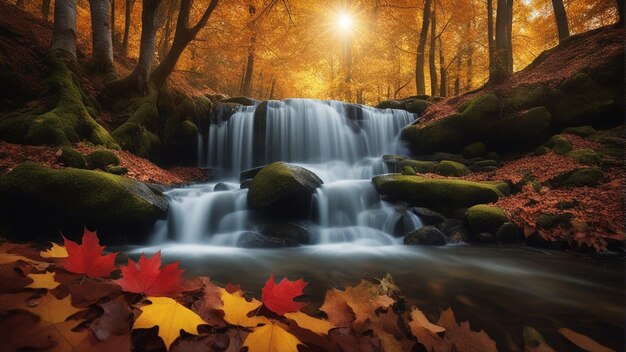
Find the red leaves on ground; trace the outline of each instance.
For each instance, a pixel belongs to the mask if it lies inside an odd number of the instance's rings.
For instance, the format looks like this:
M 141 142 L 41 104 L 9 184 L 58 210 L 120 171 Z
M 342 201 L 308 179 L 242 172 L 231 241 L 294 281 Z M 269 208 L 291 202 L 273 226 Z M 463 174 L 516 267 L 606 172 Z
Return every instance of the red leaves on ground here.
M 102 255 L 105 246 L 99 246 L 99 241 L 96 232 L 92 232 L 85 228 L 81 245 L 66 238 L 64 238 L 65 247 L 69 256 L 62 261 L 62 265 L 67 271 L 78 274 L 84 274 L 93 277 L 106 277 L 110 275 L 112 271 L 116 269 L 115 263 L 115 259 L 118 253 L 111 253 L 106 255 Z
M 148 296 L 170 296 L 178 291 L 181 275 L 183 271 L 178 268 L 179 262 L 175 262 L 167 265 L 162 269 L 160 269 L 161 263 L 161 253 L 160 251 L 149 258 L 145 257 L 143 253 L 137 263 L 129 258 L 127 266 L 120 267 L 122 274 L 122 278 L 115 281 L 124 291 L 144 294 Z
M 273 275 L 271 275 L 262 290 L 262 303 L 271 311 L 281 316 L 289 312 L 296 312 L 305 305 L 305 303 L 293 301 L 293 298 L 300 296 L 304 288 L 308 284 L 301 279 L 294 281 L 290 281 L 285 277 L 279 284 L 275 284 L 275 280 Z

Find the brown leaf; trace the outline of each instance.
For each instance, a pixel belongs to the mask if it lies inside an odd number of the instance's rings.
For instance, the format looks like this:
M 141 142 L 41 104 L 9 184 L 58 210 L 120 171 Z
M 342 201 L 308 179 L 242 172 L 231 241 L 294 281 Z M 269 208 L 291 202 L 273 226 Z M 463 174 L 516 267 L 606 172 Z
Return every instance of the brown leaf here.
M 468 322 L 464 322 L 458 325 L 455 319 L 454 314 L 450 308 L 441 313 L 441 315 L 437 324 L 445 328 L 446 329 L 444 337 L 452 343 L 458 352 L 468 351 L 469 352 L 497 352 L 496 344 L 482 329 L 479 333 L 471 330 Z
M 104 311 L 103 315 L 97 319 L 90 325 L 90 329 L 99 340 L 105 340 L 112 336 L 116 336 L 128 334 L 130 333 L 132 322 L 132 313 L 127 303 L 123 297 L 120 296 L 113 300 L 99 305 Z
M 348 305 L 342 295 L 342 291 L 335 289 L 327 290 L 323 305 L 319 309 L 328 315 L 328 320 L 336 326 L 349 326 L 352 321 L 354 321 L 355 317 L 354 313 Z
M 611 349 L 600 344 L 594 340 L 584 335 L 575 332 L 567 328 L 561 328 L 557 331 L 566 338 L 577 346 L 586 351 L 593 352 L 616 352 Z

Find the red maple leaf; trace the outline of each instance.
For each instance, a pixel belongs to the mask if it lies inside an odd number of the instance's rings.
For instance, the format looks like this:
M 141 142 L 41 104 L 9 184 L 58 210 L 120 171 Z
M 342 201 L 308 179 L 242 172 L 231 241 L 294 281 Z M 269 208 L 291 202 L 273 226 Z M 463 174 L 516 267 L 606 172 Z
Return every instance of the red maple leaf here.
M 96 232 L 92 232 L 85 228 L 81 245 L 64 237 L 64 243 L 68 256 L 62 261 L 62 265 L 67 271 L 78 274 L 84 274 L 93 277 L 108 277 L 112 271 L 116 269 L 115 263 L 115 259 L 118 253 L 113 253 L 102 255 L 103 251 L 105 247 L 99 245 L 99 241 Z
M 290 281 L 285 277 L 279 284 L 275 284 L 275 280 L 273 275 L 271 275 L 262 290 L 262 303 L 273 312 L 281 316 L 282 316 L 286 313 L 299 311 L 306 303 L 298 302 L 293 301 L 293 298 L 302 295 L 302 290 L 309 284 L 301 279 L 294 281 Z
M 178 291 L 182 272 L 178 267 L 179 261 L 166 265 L 161 271 L 161 253 L 160 251 L 149 258 L 145 257 L 143 253 L 137 263 L 136 263 L 129 258 L 127 266 L 120 267 L 122 274 L 122 278 L 114 281 L 126 292 L 141 293 L 150 296 L 168 296 Z

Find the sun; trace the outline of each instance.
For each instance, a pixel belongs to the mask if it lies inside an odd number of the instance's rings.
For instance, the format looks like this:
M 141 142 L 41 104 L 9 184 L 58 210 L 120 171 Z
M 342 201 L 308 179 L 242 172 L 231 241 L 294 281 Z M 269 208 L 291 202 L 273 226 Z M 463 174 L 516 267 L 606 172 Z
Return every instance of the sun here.
M 353 20 L 352 16 L 348 13 L 344 13 L 339 14 L 338 21 L 338 26 L 344 31 L 350 31 L 353 26 Z

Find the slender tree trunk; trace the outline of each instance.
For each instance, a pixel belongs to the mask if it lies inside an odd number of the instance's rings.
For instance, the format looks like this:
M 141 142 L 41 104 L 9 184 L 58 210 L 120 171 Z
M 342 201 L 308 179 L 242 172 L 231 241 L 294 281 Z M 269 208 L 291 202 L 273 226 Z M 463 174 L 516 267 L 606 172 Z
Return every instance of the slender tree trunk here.
M 211 14 L 217 5 L 219 0 L 212 0 L 200 19 L 195 26 L 189 28 L 189 17 L 191 9 L 192 0 L 181 0 L 175 35 L 170 50 L 167 55 L 154 70 L 151 76 L 151 81 L 158 88 L 162 87 L 171 73 L 174 69 L 182 53 L 189 43 L 193 40 L 197 34 L 206 24 Z
M 559 42 L 560 42 L 570 36 L 567 16 L 563 1 L 564 0 L 552 0 L 553 9 L 557 27 Z
M 512 76 L 514 64 L 513 59 L 512 37 L 513 25 L 513 6 L 514 0 L 508 0 L 507 3 L 507 66 L 508 74 Z
M 92 30 L 92 62 L 97 71 L 108 72 L 114 70 L 113 59 L 113 54 L 111 34 L 111 30 L 109 24 L 109 4 L 108 0 L 90 0 L 90 6 Z
M 252 82 L 254 70 L 255 54 L 256 37 L 256 33 L 253 32 L 248 49 L 248 53 L 244 78 L 242 89 L 242 94 L 245 96 L 250 96 L 252 89 Z
M 439 52 L 439 57 L 440 79 L 440 86 L 439 95 L 443 97 L 447 97 L 447 75 L 443 51 L 442 46 L 442 41 L 440 36 L 438 40 L 439 48 L 438 47 Z
M 49 20 L 49 16 L 51 0 L 43 0 L 42 3 L 42 17 L 47 21 Z
M 258 85 L 258 95 L 257 99 L 262 100 L 263 100 L 263 93 L 264 77 L 263 72 L 261 72 L 258 77 L 259 82 Z
M 454 87 L 454 95 L 457 96 L 460 94 L 460 75 L 461 69 L 462 57 L 459 52 L 456 59 L 456 73 Z
M 436 5 L 433 4 L 432 18 L 431 25 L 430 37 L 429 58 L 430 87 L 431 96 L 437 96 L 438 92 L 438 81 L 436 65 L 435 59 L 436 47 L 436 13 L 435 9 Z
M 507 79 L 510 75 L 508 68 L 508 49 L 507 18 L 508 20 L 507 11 L 507 2 L 512 0 L 497 0 L 497 8 L 495 42 L 496 46 L 494 52 L 494 59 L 490 69 L 489 83 L 498 83 Z
M 470 42 L 467 46 L 467 61 L 466 59 L 467 69 L 466 82 L 464 90 L 469 92 L 472 88 L 473 78 L 473 58 L 474 48 L 472 42 Z
M 432 0 L 425 0 L 424 5 L 422 21 L 422 28 L 421 28 L 419 40 L 417 48 L 416 61 L 415 73 L 416 85 L 416 95 L 425 95 L 425 89 L 424 66 L 425 47 L 429 28 L 430 11 L 431 5 Z
M 272 78 L 270 92 L 269 90 L 268 99 L 273 101 L 275 92 L 276 79 L 274 78 Z
M 76 56 L 76 0 L 55 0 L 54 17 L 54 23 L 51 46 L 51 50 L 62 50 L 68 53 L 75 58 Z
M 115 35 L 116 37 L 115 26 L 116 21 L 115 10 L 115 0 L 110 0 L 111 2 L 111 10 L 110 14 L 111 20 L 110 19 L 111 27 L 111 39 L 113 47 L 117 46 L 116 45 L 116 40 Z
M 495 42 L 494 38 L 493 29 L 493 0 L 487 0 L 487 32 L 488 38 L 489 60 L 489 65 L 491 68 L 494 58 Z
M 124 56 L 128 56 L 129 34 L 132 17 L 132 12 L 135 0 L 126 0 L 125 5 L 124 31 L 122 45 L 122 52 Z
M 124 78 L 110 83 L 107 87 L 108 94 L 113 96 L 128 93 L 132 94 L 136 93 L 145 94 L 148 90 L 148 85 L 149 77 L 154 57 L 154 53 L 156 42 L 156 12 L 161 0 L 143 0 L 142 17 L 142 25 L 140 45 L 139 58 L 136 66 L 131 74 Z

